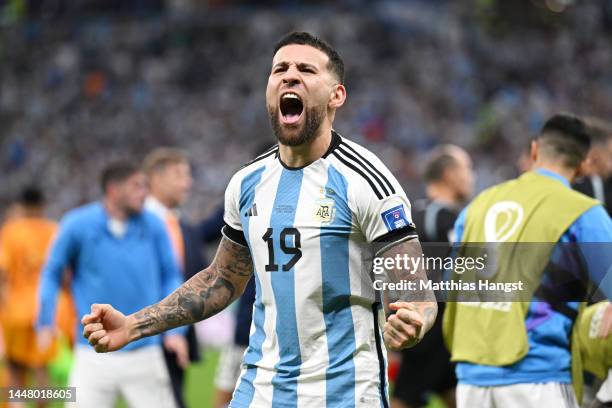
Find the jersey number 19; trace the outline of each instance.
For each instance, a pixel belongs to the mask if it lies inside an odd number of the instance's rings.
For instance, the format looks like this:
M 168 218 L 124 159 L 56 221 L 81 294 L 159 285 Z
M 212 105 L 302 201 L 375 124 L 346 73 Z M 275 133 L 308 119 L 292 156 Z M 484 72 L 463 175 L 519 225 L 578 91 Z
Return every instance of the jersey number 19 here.
M 291 227 L 283 229 L 280 234 L 280 249 L 286 254 L 293 255 L 291 259 L 282 266 L 282 271 L 290 271 L 302 256 L 300 237 L 300 233 L 298 229 Z M 279 270 L 279 265 L 275 263 L 274 248 L 273 236 L 274 234 L 274 229 L 270 227 L 266 231 L 262 238 L 268 245 L 269 261 L 265 268 L 265 272 L 275 272 Z M 287 236 L 293 236 L 293 246 L 287 246 Z

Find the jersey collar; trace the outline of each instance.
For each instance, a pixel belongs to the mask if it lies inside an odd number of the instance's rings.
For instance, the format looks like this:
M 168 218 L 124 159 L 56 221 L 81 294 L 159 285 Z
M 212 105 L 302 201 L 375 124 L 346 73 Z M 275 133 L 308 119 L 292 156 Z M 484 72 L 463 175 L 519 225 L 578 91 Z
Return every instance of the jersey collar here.
M 331 142 L 327 150 L 321 158 L 325 158 L 331 154 L 340 144 L 342 138 L 338 133 L 333 130 L 331 132 L 332 137 L 331 138 Z M 278 150 L 276 153 L 276 157 L 280 163 L 285 169 L 290 170 L 300 170 L 305 168 L 320 160 L 318 159 L 313 162 L 303 166 L 297 167 L 292 167 L 288 166 L 281 160 L 280 155 Z
M 550 170 L 542 168 L 539 168 L 534 171 L 537 173 L 546 176 L 550 177 L 559 181 L 563 184 L 568 187 L 570 187 L 570 182 L 564 177 Z

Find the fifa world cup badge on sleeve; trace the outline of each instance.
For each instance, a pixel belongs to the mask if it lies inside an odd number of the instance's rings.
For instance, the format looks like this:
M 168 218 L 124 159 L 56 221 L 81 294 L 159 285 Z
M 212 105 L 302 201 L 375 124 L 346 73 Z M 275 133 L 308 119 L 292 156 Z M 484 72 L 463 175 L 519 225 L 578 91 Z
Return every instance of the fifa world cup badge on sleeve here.
M 410 222 L 407 217 L 404 208 L 401 204 L 397 206 L 383 212 L 381 216 L 389 232 L 409 226 Z

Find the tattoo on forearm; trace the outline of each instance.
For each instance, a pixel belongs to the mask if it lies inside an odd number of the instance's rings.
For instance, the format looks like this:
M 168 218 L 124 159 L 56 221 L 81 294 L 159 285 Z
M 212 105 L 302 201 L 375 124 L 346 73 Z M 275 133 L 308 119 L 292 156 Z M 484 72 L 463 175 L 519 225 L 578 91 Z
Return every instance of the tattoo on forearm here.
M 180 326 L 193 323 L 212 316 L 225 308 L 242 293 L 253 271 L 252 259 L 248 248 L 237 244 L 223 237 L 213 263 L 208 267 L 194 276 L 161 302 L 143 309 L 134 315 L 136 323 L 133 334 L 138 338 L 149 336 Z
M 426 283 L 428 279 L 423 263 L 418 263 L 417 269 L 413 270 L 405 268 L 398 268 L 396 264 L 393 268 L 385 269 L 386 277 L 386 281 L 395 283 L 403 281 L 408 282 L 414 282 L 413 289 L 409 290 L 383 291 L 384 304 L 386 305 L 392 302 L 401 301 L 410 302 L 414 304 L 418 312 L 424 317 L 425 323 L 425 331 L 433 325 L 437 314 L 437 305 L 435 296 L 432 290 L 426 289 L 427 285 L 421 284 L 421 282 Z M 389 248 L 379 255 L 381 258 L 392 258 L 408 256 L 410 258 L 418 258 L 422 257 L 422 250 L 421 245 L 418 239 L 411 240 L 402 242 Z

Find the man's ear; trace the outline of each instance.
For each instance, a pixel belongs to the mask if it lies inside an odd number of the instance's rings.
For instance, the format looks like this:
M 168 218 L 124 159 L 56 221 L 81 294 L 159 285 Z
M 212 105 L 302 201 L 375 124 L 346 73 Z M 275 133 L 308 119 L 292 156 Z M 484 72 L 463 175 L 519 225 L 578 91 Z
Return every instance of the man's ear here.
M 147 175 L 146 179 L 146 183 L 147 187 L 149 190 L 158 183 L 159 183 L 160 172 L 158 172 L 152 171 L 151 173 Z
M 114 182 L 109 182 L 106 187 L 106 191 L 104 192 L 104 196 L 110 198 L 112 198 L 116 196 L 117 184 Z
M 341 84 L 336 84 L 333 88 L 331 96 L 327 106 L 330 108 L 337 109 L 341 107 L 344 103 L 346 99 L 347 95 L 346 88 Z
M 532 163 L 534 163 L 537 161 L 539 154 L 539 146 L 537 140 L 533 140 L 531 141 L 530 152 L 530 158 Z
M 450 185 L 455 185 L 454 181 L 456 177 L 457 172 L 453 170 L 455 170 L 455 166 L 451 165 L 452 166 L 447 166 L 443 171 L 440 178 L 440 181 L 445 184 Z

